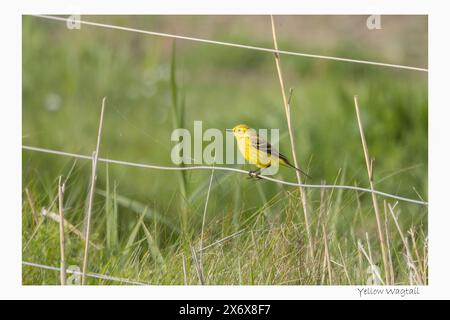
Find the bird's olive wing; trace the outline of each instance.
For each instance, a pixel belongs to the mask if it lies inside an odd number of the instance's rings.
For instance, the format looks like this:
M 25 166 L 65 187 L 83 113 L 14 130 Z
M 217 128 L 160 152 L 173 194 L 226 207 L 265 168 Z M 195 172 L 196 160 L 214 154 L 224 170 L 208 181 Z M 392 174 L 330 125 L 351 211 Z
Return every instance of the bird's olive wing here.
M 275 156 L 278 156 L 279 152 L 275 149 L 277 148 L 272 147 L 271 144 L 266 141 L 265 138 L 262 137 L 258 135 L 254 135 L 250 138 L 252 146 L 258 149 L 259 150 Z
M 289 160 L 274 147 L 269 143 L 262 137 L 258 135 L 254 135 L 250 137 L 250 138 L 252 146 L 258 149 L 259 150 L 267 153 L 285 161 L 287 163 L 289 163 Z

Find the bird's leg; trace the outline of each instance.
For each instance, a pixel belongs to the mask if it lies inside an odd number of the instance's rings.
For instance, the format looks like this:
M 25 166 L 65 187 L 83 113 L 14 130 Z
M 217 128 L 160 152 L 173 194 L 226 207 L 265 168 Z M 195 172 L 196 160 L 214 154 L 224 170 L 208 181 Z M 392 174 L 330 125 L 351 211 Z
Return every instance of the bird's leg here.
M 249 178 L 256 177 L 259 179 L 262 179 L 259 176 L 259 175 L 261 171 L 261 169 L 259 168 L 256 170 L 251 170 L 248 172 Z
M 255 177 L 259 180 L 261 180 L 262 179 L 260 175 L 262 172 L 263 171 L 267 169 L 271 166 L 271 164 L 267 164 L 269 165 L 263 168 L 259 168 L 257 171 L 257 173 L 255 173 Z
M 258 170 L 250 170 L 248 174 L 250 178 L 255 177 L 258 179 L 262 179 L 261 178 L 259 175 L 261 171 L 261 168 L 256 169 Z

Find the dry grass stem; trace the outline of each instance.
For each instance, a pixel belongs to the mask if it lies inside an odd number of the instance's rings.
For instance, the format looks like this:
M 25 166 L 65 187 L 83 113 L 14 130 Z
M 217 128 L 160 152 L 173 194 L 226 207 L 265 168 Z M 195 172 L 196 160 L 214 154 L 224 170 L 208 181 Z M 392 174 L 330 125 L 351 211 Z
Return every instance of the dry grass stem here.
M 417 283 L 422 285 L 423 283 L 418 270 L 412 256 L 412 254 L 409 247 L 407 239 L 402 231 L 397 218 L 394 211 L 394 207 L 389 204 L 388 203 L 388 207 L 395 224 L 400 236 L 404 246 L 406 254 L 407 264 L 408 266 L 411 270 L 413 277 Z
M 214 174 L 214 169 L 213 169 L 210 176 L 209 184 L 204 208 L 203 213 L 202 224 L 200 240 L 199 251 L 199 262 L 202 266 L 202 270 L 203 268 L 203 260 L 202 262 L 203 254 L 203 245 L 204 233 L 206 218 L 207 209 L 209 200 L 212 183 Z
M 182 258 L 182 262 L 183 272 L 184 285 L 188 285 L 188 282 L 187 278 L 188 279 L 186 267 L 186 259 L 184 253 L 181 253 Z
M 192 246 L 191 245 L 191 250 L 192 258 L 194 262 L 195 270 L 196 268 L 197 275 L 199 279 L 199 283 L 202 285 L 206 284 L 205 283 L 204 275 L 202 267 L 198 260 L 197 253 L 194 247 Z
M 105 107 L 106 97 L 103 97 L 99 125 L 96 149 L 93 153 L 92 158 L 92 169 L 89 196 L 87 212 L 86 227 L 86 238 L 84 250 L 83 264 L 82 273 L 82 279 L 81 283 L 83 286 L 86 282 L 86 275 L 88 264 L 89 241 L 92 210 L 94 196 L 96 177 L 96 172 L 100 143 L 101 139 L 101 135 L 103 124 L 104 111 Z
M 373 262 L 372 258 L 371 258 L 369 253 L 368 255 L 359 239 L 358 242 L 358 247 L 359 251 L 363 254 L 369 263 L 371 270 L 371 271 L 381 283 L 382 284 L 384 285 L 385 284 L 379 272 L 377 267 Z
M 322 232 L 323 236 L 324 248 L 325 252 L 324 253 L 326 258 L 327 266 L 327 271 L 328 275 L 329 285 L 331 285 L 333 284 L 330 257 L 328 245 L 328 241 L 326 231 L 326 222 L 323 222 L 322 225 Z
M 280 57 L 278 53 L 275 53 L 274 56 L 279 80 L 280 84 L 286 117 L 291 146 L 292 156 L 295 167 L 301 169 L 301 168 L 297 160 L 295 146 L 294 136 L 291 123 L 290 106 L 290 99 L 288 100 L 286 96 L 286 92 L 282 73 Z M 300 186 L 299 189 L 304 215 L 306 231 L 308 240 L 308 246 L 310 258 L 313 259 L 314 257 L 314 245 L 310 228 L 310 221 L 305 189 Z M 278 45 L 275 26 L 274 19 L 271 14 L 271 19 L 272 31 L 274 46 L 275 50 L 278 51 Z M 296 170 L 296 175 L 298 183 L 302 185 L 302 178 L 300 172 Z
M 381 217 L 377 199 L 375 193 L 372 193 L 372 200 L 375 213 L 376 220 L 378 233 L 380 244 L 383 263 L 385 274 L 386 283 L 390 284 L 390 273 L 389 262 L 387 254 L 387 246 L 384 233 L 382 228 Z M 359 106 L 357 96 L 354 96 L 354 102 L 359 130 L 366 164 L 369 179 L 370 189 L 375 190 L 374 186 L 373 167 L 373 161 L 370 157 L 367 145 L 365 138 L 363 127 L 360 115 Z
M 76 227 L 65 219 L 64 220 L 64 225 L 65 229 L 74 234 L 84 241 L 86 240 L 85 235 Z M 60 220 L 60 215 L 45 208 L 41 208 L 41 215 L 46 218 L 48 218 L 58 223 L 60 223 L 61 219 Z M 102 250 L 103 246 L 94 242 L 91 239 L 89 243 L 91 245 L 90 246 L 97 250 Z
M 417 263 L 422 279 L 422 283 L 425 284 L 426 282 L 426 271 L 424 267 L 420 261 L 424 261 L 426 259 L 420 257 L 416 241 L 416 232 L 414 227 L 411 227 L 409 231 L 408 232 L 410 235 L 412 241 L 413 247 L 413 249 Z
M 31 210 L 33 221 L 35 225 L 38 225 L 38 217 L 35 209 L 33 200 L 31 195 L 29 192 L 28 188 L 25 188 L 25 192 L 27 197 L 27 200 L 29 204 Z
M 424 283 L 426 283 L 427 276 L 428 264 L 428 238 L 427 236 L 424 240 L 423 251 L 423 261 L 424 279 L 425 280 Z
M 384 225 L 386 238 L 389 267 L 390 273 L 389 271 L 390 279 L 389 284 L 394 285 L 395 283 L 395 276 L 391 251 L 391 246 L 390 241 L 389 230 L 390 230 L 389 226 L 387 210 L 387 205 L 386 201 L 383 201 L 384 207 Z
M 60 279 L 61 285 L 65 285 L 66 283 L 66 274 L 65 251 L 65 246 L 64 223 L 64 216 L 63 201 L 65 185 L 61 183 L 61 176 L 59 177 L 58 188 L 58 203 L 60 222 L 59 221 L 60 244 Z
M 223 243 L 238 236 L 242 234 L 246 229 L 242 229 L 234 233 L 216 241 L 202 248 L 201 251 L 203 251 L 210 248 Z
M 343 269 L 346 277 L 348 281 L 349 286 L 350 285 L 352 284 L 348 271 L 343 255 L 339 242 L 337 244 L 338 249 L 342 264 Z

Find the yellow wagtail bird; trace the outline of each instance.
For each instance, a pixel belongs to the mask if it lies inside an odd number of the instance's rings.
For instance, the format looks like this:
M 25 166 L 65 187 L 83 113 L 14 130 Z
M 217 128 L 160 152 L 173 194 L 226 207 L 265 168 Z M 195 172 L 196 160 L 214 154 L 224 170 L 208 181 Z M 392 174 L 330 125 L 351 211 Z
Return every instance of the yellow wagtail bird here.
M 287 158 L 267 142 L 264 138 L 259 136 L 255 130 L 244 124 L 240 124 L 231 129 L 225 129 L 229 132 L 232 132 L 237 141 L 239 151 L 248 162 L 257 166 L 258 170 L 250 171 L 249 176 L 258 176 L 262 169 L 266 169 L 273 165 L 283 165 L 294 169 L 306 176 L 310 178 L 308 175 L 298 168 L 291 164 Z

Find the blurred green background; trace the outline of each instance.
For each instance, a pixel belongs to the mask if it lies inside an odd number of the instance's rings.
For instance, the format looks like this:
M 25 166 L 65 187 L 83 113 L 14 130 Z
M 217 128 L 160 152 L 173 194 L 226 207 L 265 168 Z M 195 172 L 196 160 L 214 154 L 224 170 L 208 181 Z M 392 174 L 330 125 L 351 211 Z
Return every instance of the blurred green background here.
M 176 75 L 178 104 L 184 108 L 184 127 L 192 129 L 194 120 L 203 120 L 203 128 L 229 128 L 238 123 L 245 123 L 256 128 L 280 128 L 280 149 L 291 158 L 284 110 L 273 55 L 269 53 L 165 38 L 82 25 L 80 30 L 69 30 L 64 23 L 35 17 L 23 16 L 23 93 L 22 120 L 23 144 L 89 155 L 94 151 L 102 97 L 107 97 L 100 157 L 151 164 L 170 165 L 171 133 L 173 129 L 171 69 Z M 368 186 L 367 175 L 354 109 L 353 96 L 358 95 L 369 151 L 375 159 L 375 182 L 378 190 L 414 198 L 427 198 L 427 123 L 428 103 L 427 73 L 415 71 L 282 55 L 281 59 L 286 86 L 294 90 L 291 111 L 299 161 L 313 178 L 310 182 Z M 365 16 L 276 16 L 276 23 L 280 49 L 358 59 L 427 67 L 427 16 L 381 16 L 382 30 L 368 30 Z M 210 172 L 190 171 L 185 175 L 188 201 L 181 199 L 178 173 L 110 165 L 99 163 L 98 190 L 105 190 L 107 177 L 119 195 L 149 206 L 177 225 L 180 205 L 188 207 L 191 225 L 199 227 Z M 273 47 L 269 16 L 81 16 L 85 20 L 263 47 Z M 232 216 L 236 225 L 280 191 L 294 189 L 264 181 L 255 182 L 242 175 L 216 172 L 208 212 L 209 217 Z M 23 150 L 23 186 L 34 190 L 50 202 L 53 198 L 58 175 L 67 173 L 74 159 Z M 81 219 L 85 203 L 77 200 L 86 197 L 91 165 L 88 161 L 79 160 L 75 168 L 75 177 L 67 185 L 68 219 Z M 129 209 L 125 206 L 120 208 L 120 235 L 127 234 L 137 215 L 128 215 Z M 406 219 L 426 221 L 422 208 L 405 204 Z M 354 210 L 343 210 L 337 232 L 345 233 L 346 227 L 353 220 Z M 281 168 L 278 178 L 295 182 L 295 172 Z M 355 193 L 347 190 L 341 197 L 354 205 Z M 321 191 L 309 190 L 310 201 L 317 203 Z M 371 208 L 370 195 L 361 195 L 362 205 Z M 96 195 L 96 209 L 103 207 L 105 199 Z M 172 65 L 173 55 L 176 61 L 176 69 Z

